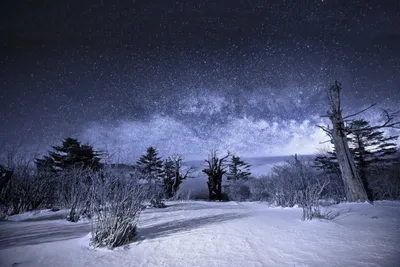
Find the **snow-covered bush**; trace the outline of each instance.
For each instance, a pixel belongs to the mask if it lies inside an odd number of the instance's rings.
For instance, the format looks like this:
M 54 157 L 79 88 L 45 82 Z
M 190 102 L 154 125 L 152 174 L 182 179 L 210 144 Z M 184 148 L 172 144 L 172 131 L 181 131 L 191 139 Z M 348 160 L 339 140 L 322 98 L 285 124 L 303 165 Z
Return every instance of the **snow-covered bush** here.
M 287 164 L 276 166 L 274 167 L 269 177 L 270 185 L 269 189 L 274 190 L 270 194 L 270 201 L 274 204 L 278 206 L 287 207 L 292 207 L 297 204 L 299 204 L 298 201 L 299 192 L 305 189 L 305 186 L 299 176 L 301 176 L 295 166 L 289 163 L 285 163 Z
M 6 215 L 11 215 L 46 207 L 50 205 L 53 197 L 52 192 L 53 190 L 51 180 L 53 177 L 48 178 L 39 176 L 35 171 L 27 167 L 18 167 L 14 169 L 14 174 L 11 179 L 7 184 L 6 187 L 0 190 L 0 203 L 2 206 L 2 212 Z
M 149 197 L 146 185 L 138 183 L 137 179 L 114 174 L 108 169 L 92 175 L 92 180 L 91 207 L 93 216 L 92 225 L 92 237 L 91 242 L 94 247 L 105 247 L 112 248 L 126 244 L 133 241 L 136 236 L 136 227 L 139 216 L 144 206 L 145 201 L 149 199 Z
M 316 217 L 321 218 L 325 218 L 320 211 L 320 206 L 319 202 L 321 194 L 325 187 L 329 184 L 329 180 L 320 181 L 317 177 L 309 173 L 309 176 L 303 181 L 305 184 L 305 188 L 299 192 L 298 199 L 299 204 L 303 210 L 302 220 L 311 220 Z
M 193 196 L 192 191 L 180 188 L 176 191 L 175 195 L 170 199 L 173 200 L 180 200 L 185 201 L 192 200 Z
M 230 181 L 228 185 L 226 186 L 225 187 L 225 192 L 230 200 L 237 201 L 245 201 L 250 199 L 250 194 L 251 192 L 248 183 L 248 181 L 244 180 L 236 180 L 234 181 Z
M 269 176 L 261 176 L 257 178 L 252 178 L 247 181 L 246 184 L 248 185 L 250 193 L 249 200 L 252 201 L 268 201 L 271 193 L 273 192 L 273 190 Z
M 72 169 L 57 173 L 42 173 L 38 172 L 34 169 L 25 169 L 17 168 L 12 178 L 4 189 L 0 193 L 1 204 L 7 209 L 6 213 L 10 215 L 28 211 L 47 208 L 62 209 L 71 209 L 67 219 L 75 223 L 83 213 L 88 210 L 87 199 L 90 182 L 89 173 L 80 169 Z
M 286 207 L 291 207 L 297 204 L 303 209 L 302 220 L 310 220 L 316 216 L 320 217 L 321 213 L 319 209 L 320 206 L 319 201 L 325 188 L 329 183 L 329 178 L 316 171 L 309 163 L 298 160 L 296 156 L 294 162 L 288 162 L 282 165 L 274 167 L 270 177 L 275 192 L 272 195 L 276 205 Z
M 64 209 L 69 209 L 69 213 L 66 220 L 73 222 L 77 222 L 82 215 L 88 215 L 89 211 L 89 206 L 90 202 L 89 199 L 90 195 L 91 175 L 91 171 L 78 168 L 72 168 L 62 172 L 57 175 L 57 206 Z

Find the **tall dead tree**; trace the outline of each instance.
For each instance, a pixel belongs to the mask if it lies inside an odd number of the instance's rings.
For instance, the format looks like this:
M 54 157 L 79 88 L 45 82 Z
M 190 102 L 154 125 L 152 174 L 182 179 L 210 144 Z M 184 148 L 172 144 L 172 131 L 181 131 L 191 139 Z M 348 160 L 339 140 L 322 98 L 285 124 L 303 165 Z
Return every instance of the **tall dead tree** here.
M 347 201 L 366 201 L 368 198 L 366 190 L 359 175 L 359 171 L 356 167 L 354 156 L 350 151 L 348 143 L 348 134 L 354 134 L 354 130 L 345 125 L 345 122 L 356 122 L 351 118 L 357 116 L 362 113 L 375 106 L 377 104 L 373 104 L 366 108 L 354 114 L 343 117 L 342 114 L 340 98 L 341 84 L 335 81 L 335 84 L 330 88 L 328 96 L 330 104 L 330 109 L 326 117 L 330 119 L 332 123 L 332 128 L 318 125 L 318 127 L 325 131 L 330 138 L 335 148 L 335 152 L 340 169 L 340 171 L 345 190 L 345 194 Z M 388 110 L 382 109 L 384 121 L 381 125 L 373 126 L 367 125 L 356 130 L 365 131 L 373 132 L 385 128 L 399 129 L 400 121 L 394 121 L 395 117 L 399 115 L 400 111 L 390 113 Z
M 191 167 L 185 170 L 187 171 L 182 171 L 183 166 L 183 156 L 175 154 L 166 159 L 164 162 L 164 172 L 165 170 L 164 187 L 165 193 L 168 198 L 175 196 L 179 189 L 182 182 L 188 178 L 194 170 L 194 167 Z
M 330 109 L 327 114 L 332 124 L 332 130 L 329 131 L 335 148 L 336 154 L 340 169 L 341 175 L 345 189 L 346 200 L 350 202 L 361 201 L 367 201 L 368 199 L 366 191 L 359 176 L 354 160 L 353 156 L 350 152 L 346 134 L 344 120 L 342 114 L 340 98 L 341 84 L 335 81 L 335 85 L 330 88 L 329 95 Z
M 207 163 L 207 167 L 202 170 L 208 177 L 208 182 L 207 182 L 209 193 L 209 200 L 222 200 L 222 180 L 223 176 L 226 172 L 228 166 L 225 162 L 230 155 L 230 153 L 223 157 L 219 158 L 216 151 L 212 150 L 210 154 L 209 159 L 204 161 Z

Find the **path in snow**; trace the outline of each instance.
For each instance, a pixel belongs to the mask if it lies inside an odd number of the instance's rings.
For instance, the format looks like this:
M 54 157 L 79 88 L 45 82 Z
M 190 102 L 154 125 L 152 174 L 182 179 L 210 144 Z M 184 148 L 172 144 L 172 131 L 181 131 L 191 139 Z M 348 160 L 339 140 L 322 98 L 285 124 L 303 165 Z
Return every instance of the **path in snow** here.
M 69 223 L 64 220 L 62 221 L 56 220 L 58 221 L 40 221 L 18 222 L 10 222 L 4 221 L 0 222 L 0 249 L 11 248 L 17 246 L 31 245 L 71 239 L 82 237 L 86 235 L 90 230 L 90 223 Z

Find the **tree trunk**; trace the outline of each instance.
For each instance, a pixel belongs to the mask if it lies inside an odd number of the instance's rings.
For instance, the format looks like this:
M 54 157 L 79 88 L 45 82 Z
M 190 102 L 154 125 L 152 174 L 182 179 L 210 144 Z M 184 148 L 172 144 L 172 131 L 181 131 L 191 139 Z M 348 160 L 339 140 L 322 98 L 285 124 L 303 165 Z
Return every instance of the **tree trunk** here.
M 373 201 L 373 192 L 369 185 L 367 171 L 367 165 L 362 155 L 360 158 L 360 161 L 358 165 L 360 179 L 366 191 L 368 199 L 371 201 Z
M 215 189 L 214 191 L 215 186 L 213 186 L 212 182 L 207 182 L 209 194 L 209 200 L 211 201 L 215 200 Z
M 13 175 L 13 171 L 10 171 L 4 168 L 0 165 L 0 191 L 4 188 L 5 188 L 7 184 L 11 179 Z
M 218 177 L 216 177 L 215 181 L 207 182 L 208 187 L 209 191 L 209 198 L 211 201 L 222 200 L 222 182 L 221 184 L 222 179 L 218 179 Z
M 175 195 L 179 189 L 181 182 L 181 176 L 179 171 L 176 171 L 175 173 L 175 177 L 172 187 L 172 195 L 175 196 Z
M 344 128 L 344 121 L 341 113 L 340 100 L 340 87 L 337 82 L 331 89 L 330 94 L 331 110 L 328 114 L 333 126 L 332 137 L 336 152 L 337 158 L 340 168 L 342 178 L 344 183 L 345 189 L 346 200 L 350 202 L 361 201 L 367 201 L 368 199 L 367 195 L 360 178 L 355 165 L 353 156 L 351 155 L 347 140 L 347 137 Z

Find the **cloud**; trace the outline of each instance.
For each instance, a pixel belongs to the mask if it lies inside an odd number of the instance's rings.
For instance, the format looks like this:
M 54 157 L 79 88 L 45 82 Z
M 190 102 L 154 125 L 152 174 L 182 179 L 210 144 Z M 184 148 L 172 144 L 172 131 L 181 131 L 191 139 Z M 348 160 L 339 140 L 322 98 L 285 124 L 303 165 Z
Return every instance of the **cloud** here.
M 298 121 L 293 120 L 271 121 L 249 117 L 236 117 L 228 120 L 223 124 L 214 125 L 204 129 L 200 133 L 197 126 L 182 122 L 170 116 L 155 115 L 145 121 L 120 121 L 107 125 L 95 123 L 90 124 L 81 134 L 81 138 L 90 142 L 100 149 L 106 150 L 111 153 L 119 160 L 125 162 L 134 162 L 145 150 L 149 146 L 155 146 L 163 157 L 176 153 L 179 153 L 190 159 L 203 159 L 211 149 L 216 149 L 222 152 L 229 150 L 239 155 L 248 157 L 271 156 L 297 154 L 313 154 L 320 146 L 319 142 L 324 141 L 326 137 L 310 120 Z
M 332 148 L 329 143 L 320 144 L 328 139 L 324 132 L 315 125 L 328 123 L 327 119 L 322 119 L 312 110 L 307 110 L 308 104 L 303 103 L 313 101 L 313 95 L 304 95 L 301 90 L 293 93 L 288 89 L 282 93 L 271 94 L 249 93 L 242 97 L 238 96 L 221 95 L 215 92 L 199 91 L 191 95 L 185 95 L 177 101 L 179 110 L 166 115 L 155 113 L 151 116 L 143 120 L 118 120 L 112 123 L 90 123 L 81 134 L 81 138 L 92 143 L 98 148 L 111 152 L 119 161 L 128 162 L 134 162 L 150 146 L 155 146 L 163 157 L 176 153 L 182 154 L 189 159 L 204 159 L 212 148 L 223 152 L 229 150 L 245 157 L 278 156 L 298 154 L 314 154 L 320 149 Z M 380 121 L 380 113 L 375 110 L 370 110 L 362 115 L 374 125 Z M 296 104 L 291 100 L 299 98 L 303 100 Z
M 221 112 L 223 108 L 229 105 L 229 104 L 225 97 L 214 95 L 204 95 L 197 97 L 193 97 L 182 99 L 179 102 L 180 109 L 183 114 L 207 114 L 212 115 Z

